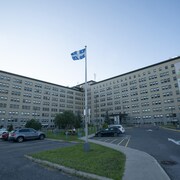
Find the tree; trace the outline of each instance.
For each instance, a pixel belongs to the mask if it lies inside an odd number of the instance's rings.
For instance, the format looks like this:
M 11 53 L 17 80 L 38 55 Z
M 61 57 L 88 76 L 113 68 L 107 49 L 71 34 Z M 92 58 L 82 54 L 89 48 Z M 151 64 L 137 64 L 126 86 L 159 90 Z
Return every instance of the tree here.
M 110 118 L 109 117 L 108 111 L 106 111 L 105 118 L 105 123 L 109 125 L 111 122 Z
M 32 118 L 29 122 L 28 120 L 25 126 L 27 128 L 34 128 L 36 130 L 40 130 L 42 126 L 43 125 L 39 122 L 33 119 Z
M 73 128 L 73 127 L 77 128 L 80 127 L 81 122 L 81 118 L 80 114 L 76 115 L 78 116 L 74 115 L 75 114 L 71 111 L 64 111 L 63 113 L 57 114 L 54 120 L 55 125 L 60 129 L 61 128 L 65 129 L 69 128 Z
M 13 124 L 9 125 L 7 130 L 10 132 L 13 130 L 13 125 L 11 125 Z
M 75 116 L 72 111 L 66 111 L 63 113 L 64 121 L 66 122 L 65 125 L 66 123 L 66 128 L 70 128 L 74 127 L 75 123 Z
M 58 128 L 59 129 L 64 127 L 63 116 L 63 114 L 59 113 L 60 114 L 56 114 L 54 121 L 54 123 Z
M 77 114 L 75 119 L 75 123 L 74 127 L 76 128 L 80 128 L 82 124 L 82 118 L 80 112 L 77 113 L 79 114 Z

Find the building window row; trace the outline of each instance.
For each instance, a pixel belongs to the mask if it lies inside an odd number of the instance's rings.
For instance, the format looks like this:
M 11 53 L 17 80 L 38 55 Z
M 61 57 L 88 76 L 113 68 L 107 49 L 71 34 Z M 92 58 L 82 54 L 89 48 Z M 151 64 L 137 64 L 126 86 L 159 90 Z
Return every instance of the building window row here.
M 10 77 L 6 76 L 0 75 L 0 80 L 10 81 Z
M 170 82 L 170 78 L 165 78 L 167 79 L 163 79 L 161 80 L 161 84 L 165 83 Z
M 0 93 L 3 94 L 8 94 L 8 90 L 2 89 L 0 89 Z
M 11 94 L 16 96 L 20 96 L 21 94 L 21 92 L 17 91 L 12 91 Z
M 150 96 L 152 97 L 150 98 L 155 99 L 153 98 L 157 99 L 155 98 L 160 98 L 160 94 L 154 94 Z
M 9 83 L 4 83 L 0 82 L 0 87 L 9 88 Z
M 4 110 L 0 110 L 0 115 L 5 115 L 6 113 L 6 111 Z
M 10 104 L 10 108 L 17 109 L 19 109 L 19 105 L 17 104 Z
M 0 96 L 0 100 L 3 101 L 7 101 L 8 97 L 6 96 Z
M 157 107 L 152 109 L 154 113 L 155 112 L 161 112 L 162 111 L 162 107 Z
M 12 88 L 15 89 L 21 90 L 22 87 L 19 85 L 13 85 Z
M 13 78 L 13 82 L 15 83 L 22 84 L 22 80 L 21 79 Z

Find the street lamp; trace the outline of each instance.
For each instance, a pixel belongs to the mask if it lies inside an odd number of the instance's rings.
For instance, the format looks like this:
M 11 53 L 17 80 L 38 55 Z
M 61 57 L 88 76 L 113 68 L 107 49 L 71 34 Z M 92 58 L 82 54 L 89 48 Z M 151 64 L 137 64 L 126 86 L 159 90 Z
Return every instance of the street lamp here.
M 96 106 L 96 123 L 98 129 L 98 124 L 97 111 L 97 99 L 98 95 L 95 96 Z

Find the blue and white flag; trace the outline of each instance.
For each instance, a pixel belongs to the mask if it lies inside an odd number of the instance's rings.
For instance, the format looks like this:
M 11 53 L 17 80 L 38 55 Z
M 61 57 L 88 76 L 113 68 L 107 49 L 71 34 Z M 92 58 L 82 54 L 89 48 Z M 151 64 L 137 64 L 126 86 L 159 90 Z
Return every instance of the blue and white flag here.
M 72 53 L 71 54 L 73 60 L 80 60 L 84 58 L 85 58 L 86 54 L 86 49 L 81 49 L 83 50 L 76 51 Z

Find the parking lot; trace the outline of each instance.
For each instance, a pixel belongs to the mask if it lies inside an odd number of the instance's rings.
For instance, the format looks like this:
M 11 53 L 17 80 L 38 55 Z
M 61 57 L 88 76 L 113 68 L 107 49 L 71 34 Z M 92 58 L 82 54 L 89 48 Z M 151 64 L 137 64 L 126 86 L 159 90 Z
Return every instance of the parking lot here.
M 154 127 L 155 126 L 148 126 L 146 127 L 126 128 L 126 133 L 122 134 L 118 137 L 94 137 L 92 138 L 96 140 L 118 145 L 140 150 L 145 152 L 153 156 L 163 168 L 166 172 L 170 178 L 172 180 L 179 180 L 180 174 L 180 143 L 179 145 L 180 139 L 180 132 L 178 131 L 174 131 L 166 129 Z
M 80 180 L 80 178 L 75 177 L 65 174 L 61 172 L 32 162 L 24 157 L 25 154 L 28 154 L 45 150 L 49 150 L 51 149 L 64 147 L 73 145 L 73 143 L 60 142 L 56 141 L 46 140 L 42 140 L 26 141 L 22 143 L 10 142 L 0 140 L 0 179 L 3 180 L 10 180 L 14 179 L 19 180 L 38 180 L 40 179 L 47 180 L 51 179 L 56 180 L 64 179 L 62 180 Z
M 146 152 L 154 157 L 165 170 L 169 176 L 171 180 L 179 180 L 180 174 L 180 147 L 179 143 L 180 137 L 180 132 L 172 131 L 163 128 L 158 129 L 154 127 L 142 127 L 138 128 L 126 128 L 126 133 L 121 135 L 117 137 L 91 137 L 96 140 L 118 145 L 132 148 L 140 150 Z M 70 180 L 77 180 L 81 178 L 71 176 L 50 168 L 42 166 L 31 161 L 25 158 L 24 155 L 36 152 L 69 146 L 74 145 L 73 143 L 54 141 L 45 139 L 45 140 L 26 141 L 22 143 L 0 141 L 0 173 L 0 180 L 8 180 L 15 179 L 22 180 L 27 179 L 25 180 L 34 179 L 32 180 L 40 179 L 47 180 L 51 179 L 55 180 L 57 179 Z
M 115 144 L 127 147 L 129 143 L 131 136 L 132 135 L 123 134 L 117 137 L 93 137 L 93 139 L 100 141 L 111 143 L 111 144 Z

